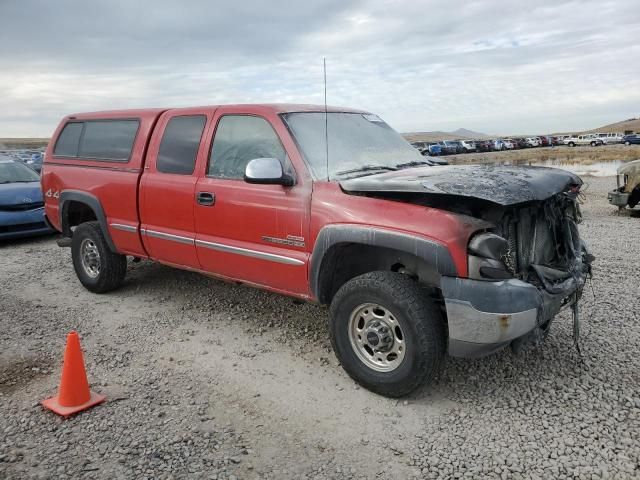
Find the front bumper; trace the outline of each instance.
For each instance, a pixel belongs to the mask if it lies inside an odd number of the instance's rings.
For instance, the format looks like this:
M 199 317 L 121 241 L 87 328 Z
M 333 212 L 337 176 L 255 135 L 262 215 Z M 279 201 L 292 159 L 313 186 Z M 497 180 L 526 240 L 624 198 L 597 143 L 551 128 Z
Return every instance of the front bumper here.
M 45 234 L 54 232 L 45 221 L 44 207 L 32 210 L 22 211 L 0 211 L 0 239 L 13 239 Z
M 607 193 L 607 198 L 610 204 L 620 207 L 624 207 L 628 205 L 629 198 L 631 193 L 622 192 L 616 189 L 611 191 Z
M 448 349 L 450 356 L 470 358 L 479 357 L 492 353 L 540 328 L 555 316 L 568 299 L 583 287 L 585 278 L 576 279 L 572 278 L 556 293 L 551 294 L 530 284 L 517 279 L 512 279 L 495 282 L 475 280 L 452 277 L 441 277 L 441 287 L 446 306 L 449 334 Z

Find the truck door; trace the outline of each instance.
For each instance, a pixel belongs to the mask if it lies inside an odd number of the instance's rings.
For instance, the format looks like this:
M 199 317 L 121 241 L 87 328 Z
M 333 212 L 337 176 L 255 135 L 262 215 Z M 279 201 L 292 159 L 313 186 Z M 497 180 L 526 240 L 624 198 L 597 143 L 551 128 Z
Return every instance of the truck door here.
M 208 120 L 207 113 L 212 117 L 212 112 L 201 109 L 175 109 L 167 112 L 160 118 L 150 145 L 145 169 L 140 182 L 140 212 L 142 237 L 146 248 L 152 258 L 163 263 L 194 268 L 200 268 L 195 246 L 194 195 L 197 177 L 194 173 L 197 159 L 207 155 L 206 148 L 200 143 Z
M 311 193 L 311 181 L 296 172 L 281 139 L 281 135 L 287 135 L 285 128 L 275 114 L 270 123 L 265 117 L 236 113 L 231 109 L 218 108 L 214 118 L 215 130 L 208 163 L 196 186 L 195 222 L 196 226 L 196 247 L 201 266 L 204 270 L 229 278 L 264 286 L 270 289 L 304 296 L 308 295 L 307 266 L 310 251 L 307 244 Z M 248 184 L 244 180 L 245 166 L 254 158 L 278 158 L 285 169 L 297 179 L 294 186 Z M 290 149 L 295 149 L 289 136 L 287 143 Z M 281 129 L 280 136 L 273 127 Z

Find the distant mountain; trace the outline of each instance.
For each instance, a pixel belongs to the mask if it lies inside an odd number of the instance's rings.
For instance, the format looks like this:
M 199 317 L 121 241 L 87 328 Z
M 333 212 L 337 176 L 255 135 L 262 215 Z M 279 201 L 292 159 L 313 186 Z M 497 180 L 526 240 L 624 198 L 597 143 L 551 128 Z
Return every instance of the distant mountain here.
M 403 136 L 410 142 L 424 141 L 431 142 L 429 141 L 451 140 L 464 139 L 468 138 L 473 139 L 477 139 L 490 138 L 490 136 L 486 134 L 469 130 L 467 129 L 461 128 L 454 131 L 448 132 L 441 131 L 421 132 L 416 132 L 404 133 Z
M 487 134 L 470 130 L 464 128 L 460 128 L 456 130 L 451 132 L 448 132 L 453 135 L 457 135 L 459 137 L 477 138 L 490 137 Z

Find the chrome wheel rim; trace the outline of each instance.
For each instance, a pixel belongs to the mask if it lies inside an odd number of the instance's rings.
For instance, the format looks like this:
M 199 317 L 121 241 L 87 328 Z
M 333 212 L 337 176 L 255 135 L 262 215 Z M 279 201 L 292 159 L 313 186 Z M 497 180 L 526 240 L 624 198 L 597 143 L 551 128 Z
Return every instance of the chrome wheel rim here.
M 80 249 L 81 263 L 84 270 L 87 275 L 92 278 L 96 278 L 99 274 L 101 265 L 99 252 L 97 246 L 93 240 L 89 239 L 84 239 L 81 244 Z
M 378 304 L 368 303 L 356 307 L 350 316 L 348 329 L 350 343 L 357 356 L 367 367 L 379 372 L 390 372 L 396 370 L 403 362 L 406 351 L 406 342 L 404 333 L 395 315 L 386 308 Z

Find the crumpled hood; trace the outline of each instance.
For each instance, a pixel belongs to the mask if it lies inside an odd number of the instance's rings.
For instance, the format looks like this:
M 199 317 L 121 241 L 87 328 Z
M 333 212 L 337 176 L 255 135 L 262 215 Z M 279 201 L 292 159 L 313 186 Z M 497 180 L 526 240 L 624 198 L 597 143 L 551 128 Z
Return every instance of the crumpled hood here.
M 0 206 L 6 206 L 19 205 L 27 203 L 33 203 L 42 202 L 43 198 L 39 181 L 33 181 L 35 182 L 23 183 L 0 184 Z
M 540 201 L 576 186 L 582 185 L 582 181 L 576 174 L 559 169 L 543 167 L 482 165 L 454 165 L 446 166 L 411 168 L 345 180 L 339 183 L 345 192 L 388 192 L 417 193 L 429 196 L 452 196 L 474 198 L 506 206 L 532 201 Z

